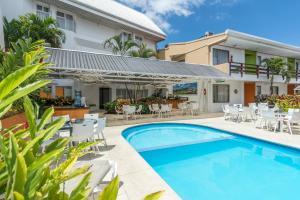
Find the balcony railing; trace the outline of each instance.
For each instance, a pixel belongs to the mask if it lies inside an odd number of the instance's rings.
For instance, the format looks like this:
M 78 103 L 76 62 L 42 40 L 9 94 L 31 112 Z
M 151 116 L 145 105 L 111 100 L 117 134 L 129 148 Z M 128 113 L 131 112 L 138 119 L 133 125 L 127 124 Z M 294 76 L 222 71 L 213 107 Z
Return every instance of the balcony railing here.
M 270 69 L 260 65 L 248 64 L 236 62 L 229 62 L 229 74 L 240 74 L 242 78 L 244 75 L 245 74 L 252 75 L 256 75 L 257 77 L 258 78 L 262 76 L 269 78 L 272 73 L 268 70 Z M 300 72 L 298 68 L 297 66 L 295 70 L 290 70 L 290 72 L 292 76 L 293 79 L 294 77 L 297 81 L 299 77 L 300 79 Z M 279 74 L 273 74 L 276 75 L 281 75 Z

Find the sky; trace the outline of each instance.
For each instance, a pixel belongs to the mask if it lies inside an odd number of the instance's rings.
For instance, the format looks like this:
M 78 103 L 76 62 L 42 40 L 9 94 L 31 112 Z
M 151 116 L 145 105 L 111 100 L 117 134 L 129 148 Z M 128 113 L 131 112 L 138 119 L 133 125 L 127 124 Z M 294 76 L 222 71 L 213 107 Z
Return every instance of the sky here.
M 227 29 L 231 29 L 282 42 L 293 45 L 300 46 L 300 0 L 212 0 L 117 0 L 120 2 L 135 9 L 144 13 L 154 21 L 167 35 L 166 40 L 159 43 L 157 47 L 162 48 L 167 44 L 174 42 L 181 42 L 196 39 L 204 35 L 206 31 L 217 33 L 223 32 Z

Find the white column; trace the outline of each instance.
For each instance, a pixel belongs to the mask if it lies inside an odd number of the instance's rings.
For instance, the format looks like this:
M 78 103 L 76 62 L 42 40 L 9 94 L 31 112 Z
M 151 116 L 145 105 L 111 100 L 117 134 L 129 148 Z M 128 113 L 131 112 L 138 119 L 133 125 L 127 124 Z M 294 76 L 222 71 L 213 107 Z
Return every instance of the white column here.
M 3 24 L 3 19 L 1 5 L 0 6 L 0 46 L 3 50 L 4 46 L 4 39 Z

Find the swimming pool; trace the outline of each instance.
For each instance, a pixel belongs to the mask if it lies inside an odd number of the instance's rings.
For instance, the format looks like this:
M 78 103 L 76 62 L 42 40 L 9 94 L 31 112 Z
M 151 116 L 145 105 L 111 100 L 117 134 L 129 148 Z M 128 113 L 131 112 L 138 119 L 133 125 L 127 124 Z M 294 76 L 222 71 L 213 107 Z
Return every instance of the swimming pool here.
M 186 124 L 164 123 L 158 124 L 141 125 L 126 129 L 123 133 L 124 138 L 128 141 L 153 168 L 173 189 L 183 199 L 204 199 L 213 200 L 217 199 L 236 200 L 261 199 L 266 200 L 299 199 L 300 175 L 300 151 L 290 148 L 240 136 L 224 131 L 203 126 Z

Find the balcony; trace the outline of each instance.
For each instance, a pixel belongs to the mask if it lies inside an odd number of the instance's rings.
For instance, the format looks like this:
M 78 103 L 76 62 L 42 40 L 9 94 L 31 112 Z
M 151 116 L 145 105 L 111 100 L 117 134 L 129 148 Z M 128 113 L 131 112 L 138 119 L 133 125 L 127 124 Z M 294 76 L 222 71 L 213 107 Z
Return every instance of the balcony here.
M 269 80 L 269 78 L 271 74 L 270 69 L 260 65 L 248 64 L 236 62 L 229 62 L 229 73 L 230 77 L 232 74 L 240 74 L 240 75 L 242 78 L 245 74 L 250 75 L 254 75 L 258 78 L 263 77 L 267 77 Z M 297 81 L 300 77 L 300 72 L 297 66 L 296 69 L 289 70 L 291 71 L 292 77 L 290 78 L 295 78 L 296 80 Z M 277 74 L 273 74 L 276 75 L 280 75 L 279 73 Z

